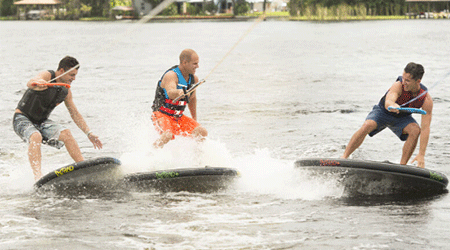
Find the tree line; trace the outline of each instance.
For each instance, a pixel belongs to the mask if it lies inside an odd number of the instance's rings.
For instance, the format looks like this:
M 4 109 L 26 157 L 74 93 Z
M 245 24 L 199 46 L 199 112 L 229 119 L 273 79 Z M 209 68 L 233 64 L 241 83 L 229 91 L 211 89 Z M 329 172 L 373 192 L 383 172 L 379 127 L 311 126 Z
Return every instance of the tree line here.
M 408 13 L 417 13 L 429 10 L 429 4 L 417 2 L 413 3 L 408 3 L 404 0 L 291 0 L 288 4 L 289 12 L 291 16 L 326 15 L 336 15 L 365 16 L 369 15 L 376 16 L 395 16 L 404 15 Z M 448 8 L 448 4 L 445 2 L 435 2 L 429 11 L 440 11 Z
M 429 6 L 425 3 L 417 3 L 409 4 L 402 0 L 290 0 L 288 4 L 288 9 L 290 16 L 366 16 L 370 15 L 377 16 L 406 15 L 408 12 L 417 13 L 421 11 L 428 10 Z M 78 19 L 81 17 L 109 17 L 114 6 L 131 6 L 133 0 L 61 0 L 60 9 L 64 9 L 64 12 L 56 14 L 58 19 Z M 206 6 L 201 7 L 192 5 L 187 6 L 190 15 L 203 15 L 212 14 L 217 10 L 217 6 L 209 2 Z M 17 15 L 17 6 L 14 4 L 15 0 L 0 0 L 0 16 L 12 16 Z M 240 15 L 245 14 L 251 9 L 249 3 L 244 0 L 233 0 L 234 11 L 233 15 Z M 442 10 L 448 8 L 447 2 L 435 2 L 432 7 L 432 11 Z M 169 15 L 175 15 L 179 14 L 176 7 L 173 3 L 167 10 L 162 12 L 162 14 Z M 144 0 L 155 6 L 159 4 L 163 0 Z M 37 9 L 37 6 L 29 6 L 24 9 Z

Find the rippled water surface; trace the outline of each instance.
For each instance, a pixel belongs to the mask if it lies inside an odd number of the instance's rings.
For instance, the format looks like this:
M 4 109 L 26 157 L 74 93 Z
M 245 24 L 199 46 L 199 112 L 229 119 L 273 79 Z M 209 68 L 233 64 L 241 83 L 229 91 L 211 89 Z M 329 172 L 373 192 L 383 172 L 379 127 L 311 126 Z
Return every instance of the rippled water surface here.
M 423 81 L 434 99 L 433 121 L 426 159 L 426 167 L 449 175 L 449 113 L 450 104 L 449 79 L 442 79 L 450 71 L 449 62 L 450 22 L 446 20 L 400 20 L 328 23 L 265 21 L 250 29 L 254 22 L 191 22 L 138 24 L 115 22 L 52 22 L 0 21 L 0 73 L 1 77 L 0 120 L 2 135 L 0 147 L 0 249 L 448 249 L 450 199 L 447 194 L 422 199 L 363 198 L 347 197 L 334 178 L 313 179 L 306 173 L 294 168 L 294 160 L 306 157 L 339 157 L 351 136 L 362 123 L 365 117 L 410 61 L 423 64 L 426 72 Z M 236 168 L 241 175 L 228 189 L 215 193 L 112 192 L 101 196 L 63 197 L 33 191 L 33 178 L 26 154 L 27 147 L 14 132 L 11 125 L 14 110 L 25 89 L 26 82 L 42 70 L 56 69 L 58 61 L 66 55 L 72 55 L 80 61 L 81 67 L 72 87 L 75 103 L 91 128 L 103 140 L 104 148 L 97 152 L 72 121 L 63 104 L 54 110 L 51 118 L 71 128 L 86 158 L 109 156 L 120 159 L 126 173 L 159 169 L 205 165 Z M 183 138 L 171 142 L 161 151 L 150 146 L 157 137 L 150 120 L 150 109 L 157 81 L 165 70 L 178 63 L 178 55 L 184 47 L 196 50 L 200 57 L 199 78 L 208 77 L 207 82 L 198 89 L 198 121 L 209 130 L 209 137 L 202 145 Z M 386 130 L 373 138 L 368 138 L 351 157 L 358 159 L 400 161 L 402 143 Z M 73 162 L 66 151 L 43 147 L 43 173 Z M 230 52 L 234 44 L 249 30 L 248 35 Z

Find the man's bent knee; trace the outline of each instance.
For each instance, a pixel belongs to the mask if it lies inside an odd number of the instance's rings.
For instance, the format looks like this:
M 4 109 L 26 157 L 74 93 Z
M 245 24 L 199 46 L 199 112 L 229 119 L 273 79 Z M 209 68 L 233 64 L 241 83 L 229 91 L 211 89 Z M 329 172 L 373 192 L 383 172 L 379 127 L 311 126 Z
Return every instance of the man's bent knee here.
M 414 123 L 410 123 L 412 124 L 407 125 L 403 131 L 403 133 L 408 134 L 408 136 L 410 136 L 416 138 L 416 137 L 418 138 L 421 132 L 421 129 L 418 124 Z
M 166 144 L 172 139 L 174 138 L 174 134 L 173 133 L 169 131 L 166 131 L 161 134 L 160 138 L 157 139 L 153 144 L 155 148 L 161 148 Z
M 65 142 L 68 140 L 73 139 L 73 137 L 70 130 L 68 129 L 66 129 L 62 131 L 61 132 L 59 136 L 58 140 Z
M 41 143 L 42 141 L 42 136 L 39 132 L 34 132 L 30 137 L 29 139 L 31 144 L 31 142 L 36 143 Z
M 377 128 L 377 123 L 375 121 L 371 120 L 366 120 L 363 124 L 361 128 L 366 134 L 368 134 Z
M 174 134 L 172 132 L 168 131 L 164 132 L 161 135 L 161 139 L 165 141 L 166 143 L 173 139 L 174 138 Z
M 29 156 L 31 156 L 37 153 L 36 149 L 37 150 L 39 151 L 41 146 L 42 140 L 42 136 L 39 132 L 35 132 L 30 136 L 29 143 L 28 152 Z
M 202 138 L 207 137 L 208 133 L 206 129 L 200 126 L 198 127 L 197 127 L 192 131 L 192 135 L 195 137 L 199 137 Z

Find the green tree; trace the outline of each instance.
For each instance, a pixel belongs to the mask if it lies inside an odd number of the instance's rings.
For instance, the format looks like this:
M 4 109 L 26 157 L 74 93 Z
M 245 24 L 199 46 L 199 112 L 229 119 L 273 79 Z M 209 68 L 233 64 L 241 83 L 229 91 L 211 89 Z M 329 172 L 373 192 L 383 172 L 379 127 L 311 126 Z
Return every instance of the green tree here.
M 8 16 L 15 15 L 16 12 L 16 8 L 13 3 L 14 3 L 14 0 L 0 0 L 0 16 Z
M 198 7 L 189 3 L 186 3 L 186 11 L 188 15 L 198 15 L 200 13 L 201 9 Z
M 164 10 L 159 14 L 161 15 L 175 15 L 179 14 L 178 11 L 178 7 L 176 3 L 173 3 L 170 5 Z M 153 8 L 159 5 L 163 0 L 145 0 L 145 2 L 150 3 Z M 167 13 L 169 14 L 164 14 Z
M 180 14 L 178 12 L 178 8 L 176 4 L 174 3 L 171 4 L 161 12 L 161 15 L 168 16 L 172 16 Z
M 247 13 L 250 9 L 249 3 L 244 0 L 236 0 L 235 3 L 233 10 L 233 14 L 236 15 L 241 15 Z
M 213 3 L 214 2 L 208 2 L 210 3 L 206 4 L 205 9 L 207 11 L 210 13 L 214 13 L 218 11 L 218 6 Z
M 290 0 L 287 4 L 288 9 L 291 16 L 296 16 L 300 15 L 301 3 L 302 5 L 302 0 Z
M 404 15 L 407 11 L 407 5 L 405 0 L 291 0 L 288 4 L 289 11 L 291 16 L 302 15 L 322 15 L 325 13 L 334 12 L 335 15 L 343 17 L 347 15 L 356 15 L 360 16 L 371 15 Z M 424 6 L 424 4 L 414 4 L 417 5 Z
M 110 7 L 112 8 L 118 6 L 132 6 L 132 0 L 110 0 Z

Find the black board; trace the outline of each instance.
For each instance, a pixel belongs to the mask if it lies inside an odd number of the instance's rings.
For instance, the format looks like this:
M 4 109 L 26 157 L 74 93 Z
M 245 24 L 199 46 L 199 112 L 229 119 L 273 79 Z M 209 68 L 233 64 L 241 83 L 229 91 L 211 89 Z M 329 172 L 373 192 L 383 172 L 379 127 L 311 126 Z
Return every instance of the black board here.
M 121 181 L 122 176 L 120 167 L 121 163 L 118 159 L 107 157 L 101 157 L 70 164 L 59 168 L 47 174 L 41 178 L 34 184 L 35 188 L 39 190 L 46 189 L 51 189 L 57 191 L 72 191 L 87 190 L 91 191 L 96 190 L 100 187 L 105 188 L 110 188 L 106 185 L 116 184 Z
M 186 168 L 172 169 L 148 172 L 135 173 L 124 176 L 124 184 L 126 188 L 141 191 L 147 191 L 176 192 L 184 191 L 191 192 L 213 192 L 227 188 L 232 180 L 240 174 L 236 170 L 229 168 L 207 167 L 201 168 Z
M 411 195 L 415 196 L 433 195 L 447 192 L 448 178 L 442 173 L 433 170 L 407 165 L 403 165 L 387 162 L 383 162 L 359 160 L 334 158 L 309 158 L 305 159 L 301 159 L 295 162 L 295 167 L 303 169 L 307 169 L 326 177 L 327 173 L 338 177 L 340 182 L 345 186 L 345 190 L 347 194 L 356 195 Z

